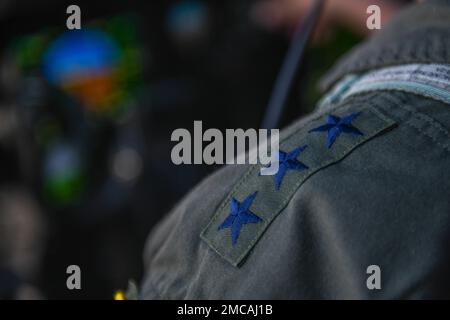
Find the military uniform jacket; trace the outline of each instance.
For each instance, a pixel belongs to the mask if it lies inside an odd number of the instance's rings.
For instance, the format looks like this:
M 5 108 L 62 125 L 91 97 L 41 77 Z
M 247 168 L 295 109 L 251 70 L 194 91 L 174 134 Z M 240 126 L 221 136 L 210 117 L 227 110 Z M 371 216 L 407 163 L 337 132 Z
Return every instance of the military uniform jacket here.
M 413 64 L 450 64 L 450 1 L 432 1 L 408 8 L 367 42 L 354 49 L 336 65 L 321 84 L 332 93 L 315 112 L 282 131 L 280 142 L 280 173 L 275 176 L 261 176 L 257 165 L 229 165 L 206 179 L 186 196 L 176 207 L 150 234 L 144 255 L 146 271 L 139 297 L 146 299 L 385 299 L 450 298 L 450 250 L 450 107 L 446 89 L 438 91 L 390 87 L 371 88 L 346 96 L 330 89 L 349 75 L 359 75 L 386 67 Z M 376 271 L 380 273 L 379 283 L 372 283 L 371 274 Z

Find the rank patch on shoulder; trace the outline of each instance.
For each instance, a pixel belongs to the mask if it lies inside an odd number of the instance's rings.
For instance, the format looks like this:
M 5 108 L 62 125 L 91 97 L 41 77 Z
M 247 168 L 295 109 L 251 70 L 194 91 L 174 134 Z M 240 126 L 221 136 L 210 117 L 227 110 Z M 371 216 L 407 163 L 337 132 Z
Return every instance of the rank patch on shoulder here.
M 275 190 L 279 190 L 282 182 L 288 170 L 305 170 L 309 168 L 305 165 L 297 160 L 299 154 L 305 150 L 307 146 L 302 146 L 288 152 L 279 151 L 279 169 L 275 176 Z
M 309 177 L 321 170 L 342 160 L 355 149 L 372 138 L 395 125 L 395 121 L 389 118 L 374 108 L 364 107 L 354 113 L 343 111 L 345 105 L 333 110 L 331 114 L 322 114 L 311 120 L 301 128 L 285 138 L 280 144 L 279 172 L 273 176 L 263 176 L 259 174 L 260 166 L 256 165 L 251 167 L 222 202 L 209 223 L 201 233 L 201 238 L 218 254 L 234 266 L 238 267 L 244 260 L 273 221 L 283 210 L 296 192 Z
M 241 203 L 233 197 L 231 198 L 230 207 L 230 214 L 222 223 L 218 228 L 220 230 L 227 228 L 231 228 L 231 235 L 232 245 L 235 245 L 239 236 L 242 226 L 249 223 L 257 223 L 263 220 L 252 212 L 248 210 L 257 194 L 257 191 L 245 198 Z
M 332 148 L 331 147 L 337 138 L 341 133 L 347 133 L 357 135 L 362 135 L 364 134 L 352 125 L 352 121 L 358 116 L 360 115 L 359 111 L 358 113 L 352 113 L 341 118 L 330 114 L 327 119 L 327 123 L 316 128 L 309 130 L 309 133 L 316 132 L 322 132 L 327 131 L 327 144 L 328 148 Z

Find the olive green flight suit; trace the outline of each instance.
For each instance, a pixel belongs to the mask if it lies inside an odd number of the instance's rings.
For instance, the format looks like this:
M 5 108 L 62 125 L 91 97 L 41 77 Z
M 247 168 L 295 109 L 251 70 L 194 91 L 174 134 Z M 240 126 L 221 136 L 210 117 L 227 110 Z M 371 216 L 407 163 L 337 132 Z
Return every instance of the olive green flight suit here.
M 260 176 L 258 165 L 229 165 L 209 177 L 189 193 L 151 233 L 144 254 L 146 274 L 140 289 L 140 298 L 147 299 L 387 299 L 450 298 L 450 139 L 450 107 L 445 85 L 435 90 L 426 85 L 395 87 L 403 81 L 384 87 L 382 74 L 377 88 L 368 80 L 365 88 L 350 94 L 356 79 L 369 73 L 387 67 L 417 64 L 450 65 L 450 1 L 431 0 L 407 9 L 365 43 L 356 48 L 338 62 L 322 83 L 328 94 L 314 113 L 299 120 L 281 133 L 280 150 L 287 154 L 299 147 L 307 146 L 298 156 L 284 163 L 287 168 L 277 191 L 274 176 Z M 443 80 L 431 77 L 430 82 L 440 84 Z

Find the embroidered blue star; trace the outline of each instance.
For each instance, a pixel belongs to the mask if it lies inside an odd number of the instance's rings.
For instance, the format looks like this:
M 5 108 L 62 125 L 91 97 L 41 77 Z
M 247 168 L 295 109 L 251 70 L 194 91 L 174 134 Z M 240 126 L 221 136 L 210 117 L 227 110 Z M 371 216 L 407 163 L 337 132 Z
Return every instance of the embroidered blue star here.
M 240 204 L 233 196 L 230 203 L 230 214 L 217 229 L 220 230 L 227 228 L 231 228 L 232 243 L 233 247 L 237 242 L 242 226 L 242 225 L 250 223 L 257 223 L 262 221 L 262 219 L 249 210 L 252 203 L 258 192 L 255 192 L 250 195 Z
M 287 153 L 280 150 L 279 153 L 279 169 L 275 176 L 275 187 L 277 191 L 280 187 L 287 170 L 305 170 L 309 168 L 299 161 L 297 159 L 301 152 L 305 150 L 307 146 L 306 145 L 297 148 Z
M 357 135 L 363 135 L 363 133 L 353 126 L 352 122 L 356 117 L 360 115 L 360 112 L 356 113 L 352 113 L 346 116 L 341 118 L 333 115 L 329 115 L 327 119 L 327 124 L 318 127 L 310 130 L 309 133 L 314 132 L 321 132 L 328 131 L 327 142 L 328 148 L 330 148 L 333 144 L 337 138 L 342 132 Z

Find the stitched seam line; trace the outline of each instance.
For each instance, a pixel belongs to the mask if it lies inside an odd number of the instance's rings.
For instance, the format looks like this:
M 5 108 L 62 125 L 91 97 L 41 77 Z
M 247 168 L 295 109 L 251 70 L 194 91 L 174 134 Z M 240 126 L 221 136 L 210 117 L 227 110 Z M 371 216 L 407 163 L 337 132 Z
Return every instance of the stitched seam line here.
M 438 141 L 437 141 L 436 137 L 432 136 L 432 135 L 427 133 L 418 126 L 414 125 L 411 121 L 411 120 L 404 123 L 415 129 L 420 133 L 425 136 L 431 138 L 435 143 L 437 145 L 441 147 L 447 151 L 450 152 L 450 146 L 445 144 L 443 144 Z
M 402 109 L 410 114 L 411 118 L 415 118 L 420 121 L 426 122 L 434 128 L 446 136 L 450 139 L 450 134 L 443 125 L 433 118 L 428 115 L 423 113 L 408 106 L 406 98 L 380 95 L 380 98 L 388 102 L 393 104 Z M 412 122 L 412 119 L 408 120 L 404 122 L 418 130 L 422 134 L 430 138 L 438 145 L 446 149 L 450 149 L 450 144 L 440 142 L 441 139 L 434 135 L 427 133 L 419 128 L 421 127 L 407 122 Z M 369 104 L 376 107 L 375 103 L 368 101 Z M 363 93 L 360 97 L 365 95 L 367 93 Z
M 408 112 L 412 117 L 407 121 L 405 123 L 419 131 L 423 135 L 430 138 L 439 146 L 443 148 L 448 151 L 450 151 L 450 145 L 447 143 L 443 143 L 439 141 L 440 139 L 434 135 L 428 133 L 421 129 L 421 127 L 412 123 L 414 117 L 426 122 L 443 134 L 450 138 L 450 133 L 438 122 L 433 118 L 416 110 L 415 110 L 407 105 L 406 99 L 399 98 L 401 103 L 397 105 L 402 109 Z M 393 102 L 390 96 L 384 97 L 384 99 L 388 101 Z

